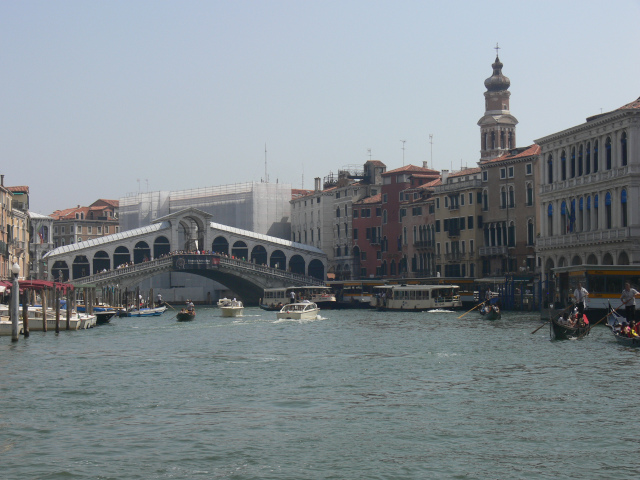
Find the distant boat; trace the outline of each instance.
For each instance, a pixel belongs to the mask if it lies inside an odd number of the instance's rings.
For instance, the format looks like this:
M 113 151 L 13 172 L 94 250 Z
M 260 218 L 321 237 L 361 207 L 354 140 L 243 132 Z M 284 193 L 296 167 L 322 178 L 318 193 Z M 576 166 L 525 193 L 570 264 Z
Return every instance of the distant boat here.
M 235 300 L 223 299 L 227 301 L 222 303 L 219 300 L 218 304 L 221 311 L 223 317 L 235 317 L 242 316 L 244 308 L 242 302 Z
M 125 316 L 126 317 L 142 317 L 159 316 L 167 310 L 167 307 L 163 305 L 164 306 L 153 308 L 142 308 L 139 310 L 121 311 L 120 314 L 121 317 Z
M 636 336 L 628 337 L 621 332 L 621 328 L 627 323 L 626 319 L 609 305 L 609 314 L 607 320 L 607 325 L 611 330 L 617 342 L 622 345 L 629 347 L 640 347 L 640 337 L 634 337 Z
M 316 304 L 311 302 L 304 302 L 302 303 L 293 303 L 285 305 L 277 314 L 277 319 L 292 319 L 311 320 L 316 318 L 320 311 Z
M 459 293 L 459 286 L 442 284 L 440 285 L 389 285 L 374 287 L 374 291 L 377 295 L 371 299 L 371 305 L 379 310 L 416 311 L 447 308 L 452 309 L 458 308 L 462 305 Z
M 12 336 L 12 323 L 9 319 L 9 317 L 2 317 L 0 320 L 0 336 Z M 23 334 L 23 324 L 22 320 L 18 320 L 18 334 Z
M 177 321 L 182 322 L 191 321 L 195 319 L 196 315 L 196 311 L 195 310 L 187 311 L 189 310 L 185 310 L 181 311 L 176 315 Z

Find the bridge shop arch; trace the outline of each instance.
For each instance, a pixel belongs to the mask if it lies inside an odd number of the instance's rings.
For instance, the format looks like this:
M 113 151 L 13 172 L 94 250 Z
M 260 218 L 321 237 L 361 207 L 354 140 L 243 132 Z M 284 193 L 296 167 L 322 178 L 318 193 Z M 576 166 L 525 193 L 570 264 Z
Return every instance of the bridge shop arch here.
M 306 264 L 302 256 L 298 255 L 293 255 L 289 262 L 289 270 L 293 273 L 304 275 L 306 268 Z
M 114 252 L 113 258 L 114 268 L 118 268 L 120 266 L 130 262 L 131 260 L 129 250 L 126 246 L 118 246 Z
M 151 250 L 147 242 L 141 241 L 135 244 L 134 251 L 134 264 L 138 264 L 145 261 L 149 261 L 151 256 Z
M 229 256 L 229 243 L 226 238 L 222 236 L 217 236 L 214 240 L 212 244 L 212 251 L 218 254 Z
M 54 281 L 67 282 L 69 279 L 69 269 L 68 265 L 66 261 L 59 261 L 54 262 L 51 271 L 52 278 Z
M 308 275 L 320 279 L 325 279 L 324 270 L 324 265 L 317 259 L 313 259 L 309 264 Z
M 247 259 L 248 257 L 248 249 L 247 244 L 243 241 L 236 241 L 233 245 L 232 252 L 232 256 L 238 259 Z
M 267 252 L 263 245 L 257 245 L 252 248 L 251 254 L 251 262 L 261 265 L 267 265 Z
M 154 247 L 153 258 L 159 258 L 164 255 L 170 254 L 171 248 L 170 243 L 168 238 L 164 236 L 158 236 L 154 241 Z
M 91 271 L 89 261 L 85 255 L 77 255 L 74 260 L 72 267 L 72 278 L 74 279 L 81 278 L 90 274 Z
M 111 270 L 111 260 L 107 252 L 102 249 L 94 254 L 93 261 L 93 273 L 99 272 L 105 270 Z
M 269 266 L 273 268 L 277 268 L 282 270 L 286 270 L 287 261 L 286 260 L 286 256 L 282 250 L 277 249 L 272 252 L 270 258 Z

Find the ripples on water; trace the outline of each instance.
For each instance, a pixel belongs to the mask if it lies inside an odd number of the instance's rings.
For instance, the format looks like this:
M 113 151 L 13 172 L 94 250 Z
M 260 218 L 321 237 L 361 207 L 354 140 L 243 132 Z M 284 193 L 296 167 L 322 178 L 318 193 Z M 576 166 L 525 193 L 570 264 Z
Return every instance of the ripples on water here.
M 13 345 L 8 337 L 0 337 L 0 453 L 2 478 L 72 479 L 77 478 L 125 479 L 174 478 L 233 479 L 405 479 L 428 478 L 481 479 L 640 478 L 638 415 L 638 351 L 618 346 L 604 328 L 597 327 L 588 338 L 578 341 L 550 342 L 547 327 L 531 335 L 540 322 L 535 316 L 507 313 L 495 323 L 482 320 L 473 312 L 458 320 L 459 313 L 384 313 L 372 311 L 324 311 L 316 321 L 276 321 L 275 313 L 247 308 L 243 318 L 221 318 L 217 309 L 200 309 L 194 323 L 179 323 L 165 313 L 164 317 L 116 319 L 111 324 L 83 332 L 35 333 Z

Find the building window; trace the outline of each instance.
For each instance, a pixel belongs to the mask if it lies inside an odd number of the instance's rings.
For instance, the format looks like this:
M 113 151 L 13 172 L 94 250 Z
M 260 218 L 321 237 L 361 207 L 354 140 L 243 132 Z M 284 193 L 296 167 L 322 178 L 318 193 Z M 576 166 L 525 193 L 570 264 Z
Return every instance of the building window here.
M 571 151 L 571 157 L 570 170 L 571 178 L 574 178 L 576 175 L 576 154 L 575 147 L 573 147 Z
M 515 167 L 512 166 L 508 167 L 508 176 L 509 178 L 513 178 L 514 176 L 514 168 Z
M 529 219 L 527 225 L 527 244 L 530 246 L 534 245 L 534 227 L 533 220 Z
M 505 179 L 506 177 L 506 168 L 501 168 L 500 171 L 500 179 Z
M 527 202 L 527 206 L 532 206 L 533 204 L 533 184 L 531 183 L 527 183 L 526 188 Z
M 612 227 L 611 205 L 611 201 L 612 199 L 611 195 L 608 191 L 605 196 L 605 221 L 606 229 L 611 229 Z
M 551 184 L 553 183 L 553 158 L 551 154 L 550 156 L 549 154 L 547 163 L 548 171 L 548 183 Z
M 606 170 L 611 170 L 612 168 L 612 149 L 611 138 L 607 137 L 605 144 L 605 160 Z
M 596 141 L 594 141 L 593 160 L 593 173 L 597 173 L 599 170 L 599 143 L 596 139 Z
M 354 228 L 352 232 L 353 232 L 353 240 L 358 240 L 358 229 L 356 228 Z
M 65 231 L 65 226 L 61 226 L 61 234 L 65 235 L 63 234 L 67 233 Z
M 587 175 L 591 173 L 591 143 L 587 142 L 586 146 L 585 167 L 585 174 L 588 174 Z
M 468 204 L 471 205 L 473 204 L 473 193 L 469 193 L 468 196 Z
M 359 217 L 359 211 L 354 209 L 352 214 L 354 219 Z
M 527 163 L 525 167 L 525 171 L 526 175 L 532 175 L 533 171 L 532 165 L 531 163 Z
M 577 166 L 578 170 L 578 176 L 582 176 L 584 172 L 583 159 L 583 146 L 581 145 L 579 146 L 578 155 L 578 162 Z
M 621 150 L 621 164 L 622 166 L 626 166 L 628 162 L 627 140 L 627 136 L 626 132 L 623 132 L 621 136 L 620 144 Z
M 549 204 L 548 207 L 547 212 L 547 216 L 548 220 L 547 222 L 548 232 L 548 236 L 553 236 L 553 208 L 552 204 Z
M 567 180 L 566 179 L 567 175 L 566 162 L 566 154 L 564 150 L 563 150 L 561 154 L 561 181 Z
M 627 227 L 628 225 L 628 216 L 627 207 L 627 193 L 626 189 L 621 191 L 621 211 L 622 219 L 621 217 L 622 227 Z
M 488 170 L 487 172 L 486 170 L 482 172 L 482 180 L 483 182 L 487 182 L 488 180 Z
M 110 226 L 106 225 L 104 227 L 104 232 L 105 234 L 109 234 L 109 227 Z
M 88 233 L 91 234 L 92 234 L 92 226 L 88 226 L 87 229 L 88 227 Z M 80 226 L 79 228 L 81 228 Z
M 388 198 L 386 193 L 382 195 L 382 203 L 387 203 L 387 200 Z
M 439 209 L 440 207 L 440 198 L 436 198 L 436 209 Z
M 337 207 L 336 210 L 336 217 L 339 218 L 341 217 L 341 212 L 339 207 Z
M 484 189 L 482 193 L 482 207 L 484 211 L 488 211 L 488 190 Z
M 101 226 L 97 226 L 97 234 L 102 234 L 102 228 Z
M 386 208 L 383 212 L 383 217 L 382 215 L 383 219 L 382 217 L 383 224 L 386 224 L 387 222 L 387 212 Z

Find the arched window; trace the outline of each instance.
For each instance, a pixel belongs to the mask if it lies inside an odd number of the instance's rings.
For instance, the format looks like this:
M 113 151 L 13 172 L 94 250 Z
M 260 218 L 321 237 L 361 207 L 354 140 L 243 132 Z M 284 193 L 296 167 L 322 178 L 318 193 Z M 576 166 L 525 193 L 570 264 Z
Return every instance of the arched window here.
M 569 213 L 569 231 L 571 232 L 575 232 L 576 230 L 576 201 L 574 198 L 571 202 L 571 209 Z
M 506 187 L 502 186 L 500 190 L 500 208 L 505 209 L 507 204 L 507 198 Z
M 533 204 L 533 184 L 529 181 L 526 186 L 527 206 L 532 206 Z
M 586 214 L 585 231 L 590 231 L 591 229 L 591 197 L 589 196 L 587 197 L 586 208 Z
M 621 205 L 621 221 L 622 227 L 627 227 L 628 225 L 627 200 L 627 192 L 625 188 L 621 193 L 621 199 L 620 197 Z
M 548 236 L 553 236 L 554 232 L 553 231 L 553 205 L 549 203 L 548 207 L 547 212 L 548 223 L 547 221 L 548 231 Z
M 336 217 L 339 218 L 340 218 L 341 214 L 340 208 L 338 206 L 336 209 Z
M 610 192 L 607 192 L 605 196 L 605 221 L 606 229 L 611 229 L 612 227 L 611 207 L 611 203 L 612 199 Z
M 567 224 L 568 211 L 567 206 L 565 201 L 563 201 L 561 205 L 560 219 L 561 223 L 560 230 L 560 234 L 563 235 L 567 233 L 568 231 L 568 222 Z
M 513 136 L 513 132 L 511 130 L 508 134 L 508 148 L 510 149 L 514 148 Z
M 534 224 L 532 219 L 529 219 L 527 225 L 527 245 L 532 246 L 534 245 Z
M 599 229 L 599 196 L 597 193 L 594 197 L 594 202 L 593 221 L 594 229 L 597 230 Z
M 599 170 L 599 143 L 596 139 L 594 142 L 593 157 L 593 173 L 597 173 Z
M 511 221 L 508 227 L 508 247 L 515 247 L 515 240 L 516 242 L 515 235 L 515 222 Z
M 622 166 L 626 166 L 628 162 L 627 141 L 627 136 L 626 132 L 623 132 L 621 136 L 620 144 L 621 150 L 621 164 Z
M 578 215 L 576 227 L 576 231 L 581 232 L 579 231 L 584 231 L 584 214 L 583 216 L 584 208 L 584 198 L 580 197 L 579 201 L 578 210 Z
M 547 163 L 548 177 L 548 183 L 551 184 L 553 183 L 553 158 L 551 154 L 550 156 L 549 154 Z
M 495 131 L 492 131 L 491 134 L 491 149 L 495 149 L 496 145 Z
M 566 154 L 564 150 L 563 150 L 561 154 L 561 179 L 562 181 L 566 180 L 567 171 L 566 164 Z
M 513 186 L 509 186 L 509 208 L 515 208 L 515 195 L 514 188 Z
M 582 176 L 583 174 L 583 146 L 581 145 L 579 146 L 578 155 L 578 163 L 577 161 L 578 176 Z
M 570 174 L 571 178 L 574 178 L 576 175 L 576 154 L 575 147 L 573 147 L 571 151 L 571 155 Z
M 611 170 L 612 166 L 612 149 L 611 138 L 607 137 L 605 144 L 605 160 L 606 170 Z
M 588 174 L 587 175 L 591 173 L 591 143 L 587 142 L 586 148 L 585 169 L 585 174 Z
M 506 132 L 502 131 L 500 133 L 500 148 L 503 149 L 505 148 L 505 133 Z

